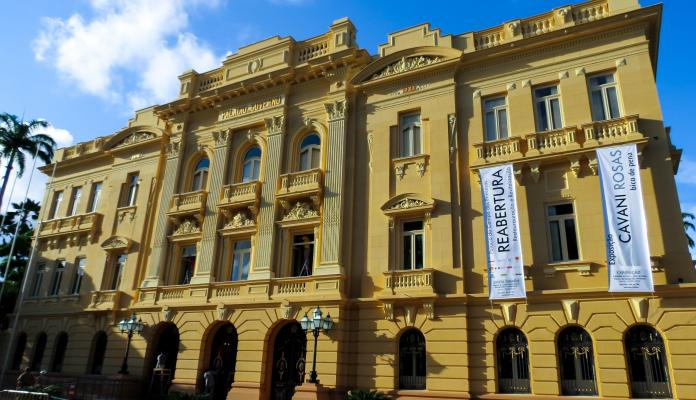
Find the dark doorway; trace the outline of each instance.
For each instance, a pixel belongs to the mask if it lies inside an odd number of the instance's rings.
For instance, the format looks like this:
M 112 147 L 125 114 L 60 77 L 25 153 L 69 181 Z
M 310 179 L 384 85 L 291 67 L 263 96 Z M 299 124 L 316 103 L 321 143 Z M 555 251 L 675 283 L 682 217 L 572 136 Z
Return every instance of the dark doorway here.
M 68 341 L 68 336 L 66 332 L 62 332 L 58 334 L 55 342 L 53 359 L 51 365 L 51 372 L 62 372 L 62 369 Z
M 530 393 L 529 363 L 528 344 L 526 337 L 518 328 L 507 328 L 499 333 L 496 342 L 498 381 L 498 389 L 499 393 Z
M 270 400 L 291 400 L 294 394 L 296 386 L 301 385 L 304 380 L 305 370 L 306 346 L 307 341 L 305 333 L 298 322 L 292 322 L 282 327 L 276 336 L 273 351 L 272 378 Z
M 215 331 L 210 348 L 208 368 L 204 373 L 204 387 L 206 392 L 211 393 L 211 400 L 222 400 L 226 399 L 234 381 L 236 363 L 238 339 L 236 328 L 231 323 L 227 322 L 219 326 Z M 211 374 L 214 384 L 209 387 L 205 384 L 206 374 Z
M 93 341 L 91 354 L 90 361 L 88 365 L 88 374 L 101 374 L 102 372 L 104 360 L 107 344 L 107 337 L 106 332 L 100 331 L 95 334 Z
M 42 363 L 47 341 L 47 337 L 46 333 L 42 332 L 37 336 L 35 344 L 31 365 L 31 370 L 36 371 L 40 371 Z
M 12 362 L 12 370 L 19 370 L 21 367 L 21 365 L 26 346 L 27 340 L 27 336 L 25 332 L 21 332 L 18 336 L 15 347 L 15 351 Z
M 399 346 L 399 389 L 413 389 L 422 390 L 426 388 L 426 345 L 424 335 L 417 329 L 409 329 L 401 335 Z
M 672 398 L 671 389 L 664 342 L 660 334 L 650 326 L 638 325 L 629 329 L 626 334 L 624 340 L 629 371 L 632 397 L 637 398 Z
M 564 329 L 559 335 L 557 344 L 558 348 L 561 382 L 562 395 L 579 396 L 596 396 L 597 392 L 594 369 L 593 346 L 592 340 L 588 333 L 583 329 L 577 326 L 573 326 Z
M 174 379 L 179 349 L 180 338 L 178 329 L 174 323 L 163 323 L 156 328 L 146 362 L 144 371 L 150 398 L 157 398 L 165 396 L 171 383 L 172 379 Z M 158 365 L 158 358 L 163 361 L 162 365 Z

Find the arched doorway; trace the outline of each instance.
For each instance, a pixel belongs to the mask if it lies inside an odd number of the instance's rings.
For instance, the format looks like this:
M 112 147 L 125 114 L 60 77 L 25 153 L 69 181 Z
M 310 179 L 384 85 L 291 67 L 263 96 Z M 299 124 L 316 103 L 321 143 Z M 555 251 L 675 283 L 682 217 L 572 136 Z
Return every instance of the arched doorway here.
M 158 398 L 158 396 L 165 396 L 173 378 L 174 379 L 179 349 L 180 337 L 178 329 L 174 323 L 166 322 L 157 326 L 148 350 L 144 371 L 148 392 L 150 398 Z M 163 365 L 158 365 L 158 359 L 161 360 Z
M 399 389 L 411 389 L 422 390 L 426 388 L 426 343 L 423 335 L 417 328 L 409 329 L 402 333 L 399 343 Z
M 497 364 L 498 380 L 498 393 L 530 393 L 529 358 L 528 343 L 526 337 L 523 332 L 516 328 L 506 328 L 498 334 L 496 341 Z
M 275 339 L 273 350 L 271 388 L 270 400 L 291 400 L 294 394 L 296 386 L 301 385 L 304 380 L 305 370 L 306 346 L 307 342 L 306 335 L 297 321 L 282 326 Z
M 41 332 L 37 337 L 35 344 L 33 355 L 31 363 L 30 369 L 34 371 L 40 371 L 46 346 L 47 340 L 47 336 L 45 332 Z
M 631 385 L 631 395 L 635 398 L 672 398 L 666 351 L 662 337 L 654 328 L 646 325 L 638 325 L 631 328 L 626 332 L 624 341 Z
M 203 374 L 203 383 L 204 391 L 211 394 L 211 400 L 222 400 L 226 399 L 229 392 L 234 381 L 237 353 L 238 337 L 236 329 L 233 324 L 226 322 L 214 328 L 214 332 L 208 346 L 207 361 L 206 369 Z
M 562 330 L 557 337 L 557 343 L 561 381 L 561 391 L 563 395 L 572 396 L 597 396 L 597 391 L 594 368 L 593 345 L 592 340 L 588 333 L 582 328 L 575 326 L 571 326 Z

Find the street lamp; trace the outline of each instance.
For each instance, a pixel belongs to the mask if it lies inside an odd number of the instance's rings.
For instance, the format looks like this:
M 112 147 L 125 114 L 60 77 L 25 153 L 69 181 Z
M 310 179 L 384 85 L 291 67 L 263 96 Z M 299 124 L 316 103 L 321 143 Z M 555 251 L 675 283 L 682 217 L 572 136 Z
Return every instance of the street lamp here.
M 119 374 L 128 374 L 128 366 L 127 361 L 132 337 L 134 333 L 141 333 L 144 328 L 144 324 L 141 319 L 137 319 L 134 312 L 128 320 L 125 319 L 120 321 L 118 325 L 122 333 L 127 333 L 128 337 L 127 346 L 124 358 L 120 369 Z
M 322 318 L 322 311 L 318 305 L 313 312 L 312 320 L 308 318 L 307 314 L 300 320 L 301 328 L 307 333 L 311 331 L 314 337 L 314 346 L 312 370 L 308 382 L 311 383 L 317 384 L 320 382 L 317 378 L 316 364 L 317 348 L 317 344 L 319 332 L 322 330 L 326 332 L 330 331 L 333 327 L 334 323 L 329 314 L 324 318 Z

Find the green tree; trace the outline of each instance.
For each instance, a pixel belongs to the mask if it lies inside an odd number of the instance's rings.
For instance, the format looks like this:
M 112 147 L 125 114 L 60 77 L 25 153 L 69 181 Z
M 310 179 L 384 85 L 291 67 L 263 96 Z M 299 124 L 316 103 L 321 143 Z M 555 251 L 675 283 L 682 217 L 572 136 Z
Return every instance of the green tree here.
M 696 243 L 689 233 L 689 231 L 696 231 L 696 227 L 692 221 L 696 218 L 692 213 L 682 212 L 683 225 L 688 244 L 689 248 L 694 248 L 696 245 Z
M 0 113 L 0 156 L 6 163 L 5 172 L 0 190 L 0 205 L 1 205 L 12 171 L 16 165 L 19 177 L 24 173 L 26 161 L 26 154 L 33 158 L 35 153 L 40 160 L 48 165 L 52 160 L 56 144 L 54 140 L 49 136 L 41 133 L 33 133 L 40 128 L 44 128 L 49 126 L 48 122 L 44 120 L 38 119 L 27 122 L 21 120 L 15 115 L 4 113 Z

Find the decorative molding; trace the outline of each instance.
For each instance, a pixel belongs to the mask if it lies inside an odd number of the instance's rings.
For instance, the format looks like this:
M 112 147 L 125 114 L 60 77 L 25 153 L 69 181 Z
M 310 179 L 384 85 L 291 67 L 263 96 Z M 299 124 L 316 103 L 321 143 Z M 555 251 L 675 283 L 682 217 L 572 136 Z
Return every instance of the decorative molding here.
M 263 65 L 263 60 L 262 58 L 258 58 L 249 62 L 248 65 L 247 70 L 249 74 L 255 73 L 261 69 Z
M 417 172 L 419 176 L 419 177 L 423 177 L 426 169 L 426 165 L 425 161 L 422 161 L 417 163 Z
M 328 115 L 328 120 L 331 121 L 342 119 L 345 117 L 347 109 L 347 103 L 345 99 L 337 100 L 330 103 L 326 103 L 324 104 L 326 111 Z
M 369 158 L 368 162 L 368 166 L 371 172 L 373 171 L 373 162 L 374 140 L 374 134 L 370 131 L 369 130 L 367 136 L 368 152 Z
M 524 88 L 532 86 L 531 85 L 531 80 L 529 79 L 522 81 L 522 85 Z
M 316 119 L 309 116 L 303 116 L 302 118 L 304 126 L 308 128 L 312 127 L 312 126 L 316 120 Z
M 404 94 L 408 94 L 418 92 L 426 89 L 430 87 L 430 83 L 424 83 L 422 84 L 416 84 L 410 85 L 389 93 L 388 95 L 391 96 L 398 96 Z
M 384 316 L 385 320 L 392 321 L 394 320 L 394 312 L 393 303 L 388 302 L 384 302 L 383 305 Z
M 225 146 L 227 143 L 229 135 L 229 131 L 227 130 L 222 130 L 220 131 L 213 131 L 213 133 L 212 133 L 216 147 L 218 147 Z
M 506 85 L 506 87 L 507 91 L 511 91 L 516 89 L 517 87 L 516 83 L 513 82 Z
M 217 320 L 220 321 L 227 321 L 229 317 L 229 312 L 230 310 L 222 304 L 219 304 L 216 308 Z
M 406 166 L 405 164 L 395 165 L 395 172 L 396 176 L 398 176 L 401 181 L 405 175 L 405 170 Z
M 473 99 L 476 99 L 481 97 L 482 95 L 482 93 L 480 89 L 478 89 L 473 92 Z
M 503 317 L 505 325 L 514 325 L 515 320 L 516 316 L 517 306 L 515 303 L 500 303 L 500 307 Z
M 626 58 L 622 58 L 615 61 L 615 63 L 616 67 L 619 67 L 627 65 L 627 60 Z
M 200 233 L 201 229 L 196 220 L 189 218 L 185 218 L 173 233 L 173 235 L 184 235 L 189 234 Z
M 569 323 L 577 322 L 579 311 L 579 305 L 580 303 L 576 300 L 562 300 L 562 304 L 563 308 L 566 318 Z
M 310 204 L 302 201 L 299 201 L 283 216 L 282 221 L 299 220 L 317 217 L 319 216 L 319 212 L 312 208 Z
M 403 307 L 405 320 L 405 323 L 412 326 L 415 324 L 416 311 L 416 307 L 411 305 L 409 305 Z
M 172 322 L 174 317 L 176 313 L 176 311 L 168 306 L 164 306 L 162 309 L 162 320 L 166 322 Z
M 269 99 L 239 106 L 231 107 L 218 113 L 218 121 L 222 121 L 245 115 L 254 113 L 271 108 L 277 107 L 285 104 L 285 95 L 279 95 Z
M 454 164 L 456 150 L 458 146 L 458 143 L 456 131 L 456 115 L 451 113 L 448 117 L 448 123 L 449 133 L 450 145 L 449 149 L 450 153 L 450 162 Z
M 577 76 L 581 76 L 586 74 L 586 70 L 585 67 L 580 67 L 582 68 L 576 68 L 575 71 L 575 75 Z
M 564 79 L 569 78 L 570 75 L 568 71 L 563 71 L 558 73 L 558 79 L 560 80 Z
M 280 309 L 280 315 L 282 319 L 292 319 L 293 313 L 293 306 L 289 304 L 281 304 Z
M 432 301 L 427 301 L 423 303 L 423 309 L 425 313 L 427 319 L 431 320 L 435 319 L 435 311 L 434 302 Z
M 443 57 L 435 56 L 430 56 L 425 55 L 421 56 L 404 57 L 390 64 L 371 76 L 370 80 L 388 77 L 428 66 L 440 62 Z
M 114 147 L 118 147 L 130 145 L 138 143 L 152 139 L 156 137 L 155 133 L 147 132 L 136 132 L 127 136 L 123 139 L 118 142 Z
M 636 297 L 628 299 L 636 321 L 647 322 L 647 318 L 649 310 L 649 303 L 648 298 L 642 297 Z
M 167 144 L 166 150 L 167 152 L 167 156 L 171 158 L 179 156 L 179 155 L 181 148 L 181 142 L 179 141 L 171 141 L 171 142 Z
M 232 216 L 224 227 L 225 229 L 246 227 L 255 225 L 254 220 L 250 219 L 245 211 L 239 211 Z
M 101 243 L 101 248 L 106 251 L 121 250 L 126 250 L 130 247 L 131 241 L 125 237 L 117 236 L 112 236 Z
M 268 133 L 272 135 L 277 134 L 283 133 L 285 126 L 285 115 L 278 115 L 264 120 L 265 122 Z
M 390 206 L 387 210 L 398 210 L 407 209 L 424 206 L 429 205 L 424 201 L 420 200 L 411 198 L 406 198 Z

